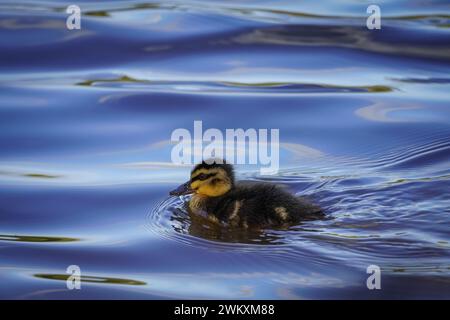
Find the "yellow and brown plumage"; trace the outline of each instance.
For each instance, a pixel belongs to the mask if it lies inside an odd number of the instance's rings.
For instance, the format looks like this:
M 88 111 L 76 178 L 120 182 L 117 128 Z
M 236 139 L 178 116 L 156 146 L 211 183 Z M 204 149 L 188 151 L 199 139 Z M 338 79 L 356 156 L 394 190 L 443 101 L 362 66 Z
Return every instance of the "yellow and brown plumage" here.
M 282 226 L 297 223 L 302 220 L 321 216 L 321 208 L 291 194 L 279 186 L 267 183 L 251 182 L 246 182 L 235 183 L 233 167 L 228 164 L 210 160 L 199 164 L 192 170 L 190 180 L 170 193 L 176 195 L 193 193 L 192 197 L 189 202 L 189 209 L 192 213 L 205 216 L 211 221 L 233 227 L 241 227 L 245 228 L 254 227 Z

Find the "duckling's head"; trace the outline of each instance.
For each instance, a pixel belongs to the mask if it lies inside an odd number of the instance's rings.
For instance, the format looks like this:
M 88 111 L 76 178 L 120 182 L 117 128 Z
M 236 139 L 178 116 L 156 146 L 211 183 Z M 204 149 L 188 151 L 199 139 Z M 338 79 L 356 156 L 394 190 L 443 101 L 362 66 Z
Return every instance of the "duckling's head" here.
M 213 159 L 209 159 L 195 166 L 191 173 L 189 181 L 181 185 L 176 189 L 170 192 L 171 195 L 178 195 L 194 193 L 202 196 L 211 197 L 217 197 L 226 193 L 234 187 L 234 176 L 233 167 L 225 162 L 224 160 Z

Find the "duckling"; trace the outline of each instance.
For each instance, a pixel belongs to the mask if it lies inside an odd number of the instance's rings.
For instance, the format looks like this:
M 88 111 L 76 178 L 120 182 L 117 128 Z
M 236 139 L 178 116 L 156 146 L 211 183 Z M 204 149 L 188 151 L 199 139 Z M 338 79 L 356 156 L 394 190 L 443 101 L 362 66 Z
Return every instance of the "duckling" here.
M 321 209 L 301 198 L 296 197 L 277 185 L 257 182 L 249 183 L 242 182 L 236 183 L 232 166 L 223 160 L 219 161 L 210 159 L 195 166 L 190 175 L 190 180 L 169 193 L 173 195 L 193 194 L 188 204 L 189 209 L 192 213 L 203 216 L 216 223 L 234 227 L 250 228 L 255 227 L 261 228 L 273 226 L 284 226 L 294 224 L 304 220 L 323 216 Z

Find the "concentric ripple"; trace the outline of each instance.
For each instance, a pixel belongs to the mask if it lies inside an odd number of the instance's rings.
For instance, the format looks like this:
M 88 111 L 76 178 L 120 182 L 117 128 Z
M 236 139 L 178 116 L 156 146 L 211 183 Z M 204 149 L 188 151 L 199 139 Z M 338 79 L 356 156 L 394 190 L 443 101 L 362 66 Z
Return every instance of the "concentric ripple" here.
M 181 197 L 169 197 L 156 206 L 147 217 L 148 222 L 147 226 L 150 231 L 166 238 L 187 244 L 197 246 L 205 246 L 205 241 L 209 243 L 213 242 L 217 245 L 222 245 L 228 248 L 236 247 L 236 244 L 264 244 L 268 245 L 275 244 L 283 244 L 282 233 L 278 234 L 269 230 L 261 231 L 232 230 L 232 229 L 214 224 L 201 217 L 197 217 L 187 211 L 186 206 L 189 196 Z

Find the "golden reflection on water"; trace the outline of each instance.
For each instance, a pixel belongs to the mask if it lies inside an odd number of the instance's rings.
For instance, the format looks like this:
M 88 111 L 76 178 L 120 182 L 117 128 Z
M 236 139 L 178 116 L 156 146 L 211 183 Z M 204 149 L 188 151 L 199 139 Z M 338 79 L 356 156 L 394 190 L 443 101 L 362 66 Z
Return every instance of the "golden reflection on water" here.
M 110 284 L 133 285 L 146 285 L 146 282 L 129 279 L 117 278 L 104 277 L 86 276 L 81 276 L 80 280 L 83 282 L 93 283 Z M 38 278 L 54 280 L 60 280 L 65 281 L 71 276 L 68 274 L 35 274 L 34 276 Z
M 0 234 L 0 241 L 4 241 L 25 242 L 71 242 L 80 241 L 80 239 L 67 237 L 41 236 L 34 236 L 14 235 L 10 235 Z

